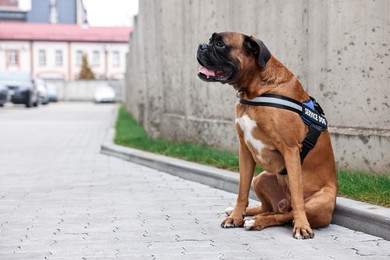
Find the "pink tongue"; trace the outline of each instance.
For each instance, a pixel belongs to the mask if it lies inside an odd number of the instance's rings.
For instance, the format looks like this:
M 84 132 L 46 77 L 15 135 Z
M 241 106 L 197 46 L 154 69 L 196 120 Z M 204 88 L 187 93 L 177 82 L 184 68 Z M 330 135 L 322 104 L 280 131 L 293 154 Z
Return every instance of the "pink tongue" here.
M 207 68 L 200 66 L 202 67 L 200 67 L 198 72 L 203 74 L 206 75 L 207 78 L 212 77 L 216 76 L 215 75 L 215 71 L 211 70 L 208 70 Z

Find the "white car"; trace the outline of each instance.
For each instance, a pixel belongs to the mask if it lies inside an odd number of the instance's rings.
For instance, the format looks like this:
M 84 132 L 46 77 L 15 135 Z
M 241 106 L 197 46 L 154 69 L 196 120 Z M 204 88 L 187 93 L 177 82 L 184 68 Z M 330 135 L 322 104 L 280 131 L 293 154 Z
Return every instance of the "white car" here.
M 47 105 L 48 104 L 50 100 L 49 101 L 49 96 L 46 83 L 41 79 L 35 79 L 35 81 L 37 88 L 39 96 L 39 103 L 45 105 Z
M 97 103 L 112 103 L 116 101 L 116 94 L 114 90 L 111 86 L 100 86 L 96 88 L 94 95 L 94 101 Z
M 49 97 L 49 101 L 52 102 L 58 102 L 58 94 L 57 87 L 55 85 L 51 84 L 47 84 L 47 89 Z

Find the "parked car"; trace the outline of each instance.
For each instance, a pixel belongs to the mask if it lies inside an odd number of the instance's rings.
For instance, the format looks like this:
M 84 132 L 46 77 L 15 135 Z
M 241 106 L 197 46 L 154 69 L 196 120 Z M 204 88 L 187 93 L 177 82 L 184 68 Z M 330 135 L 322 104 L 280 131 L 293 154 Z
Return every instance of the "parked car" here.
M 49 99 L 50 102 L 57 102 L 58 100 L 58 94 L 57 87 L 55 85 L 51 84 L 47 84 L 47 87 Z
M 114 89 L 110 86 L 106 85 L 108 86 L 100 86 L 96 88 L 94 95 L 94 99 L 96 103 L 112 103 L 116 101 L 116 95 Z
M 0 82 L 5 85 L 8 89 L 10 93 L 11 98 L 11 102 L 15 104 L 23 104 L 27 107 L 38 106 L 39 100 L 37 88 L 34 80 L 31 75 L 31 74 L 23 72 L 18 72 L 0 72 Z
M 47 105 L 49 102 L 49 95 L 48 91 L 47 86 L 44 80 L 40 79 L 35 79 L 35 82 L 37 87 L 39 98 L 39 103 L 44 104 L 42 105 Z
M 2 107 L 5 103 L 9 101 L 9 93 L 8 89 L 5 84 L 0 83 L 0 107 Z

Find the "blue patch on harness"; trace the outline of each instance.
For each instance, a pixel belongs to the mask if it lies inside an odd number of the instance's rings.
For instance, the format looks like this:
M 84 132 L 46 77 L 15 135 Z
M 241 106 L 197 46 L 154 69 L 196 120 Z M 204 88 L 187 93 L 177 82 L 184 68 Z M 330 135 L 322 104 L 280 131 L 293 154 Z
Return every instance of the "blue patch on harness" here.
M 302 103 L 304 107 L 305 106 L 308 107 L 312 110 L 314 111 L 315 110 L 314 106 L 314 102 L 310 99 L 311 100 Z M 311 125 L 311 119 L 310 121 L 307 117 L 303 116 L 304 114 L 301 117 L 304 122 L 309 125 Z
M 302 112 L 301 117 L 305 124 L 309 125 L 310 126 L 313 124 L 318 126 L 320 131 L 326 130 L 327 126 L 327 122 L 325 117 L 324 117 L 322 109 L 314 99 L 310 98 L 311 99 L 307 101 L 302 103 Z

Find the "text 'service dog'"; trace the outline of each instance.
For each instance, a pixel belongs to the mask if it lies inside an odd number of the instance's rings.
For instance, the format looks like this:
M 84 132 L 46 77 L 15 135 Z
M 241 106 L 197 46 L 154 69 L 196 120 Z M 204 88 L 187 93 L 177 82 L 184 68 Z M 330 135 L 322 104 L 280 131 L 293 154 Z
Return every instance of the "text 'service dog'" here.
M 330 224 L 335 206 L 337 185 L 334 157 L 326 121 L 322 109 L 317 102 L 306 93 L 296 76 L 291 72 L 277 59 L 270 52 L 263 42 L 254 37 L 234 32 L 214 33 L 208 43 L 199 44 L 197 58 L 200 66 L 197 77 L 208 82 L 218 82 L 231 85 L 236 89 L 239 101 L 236 105 L 236 129 L 239 140 L 239 152 L 240 178 L 238 195 L 235 207 L 227 212 L 228 216 L 220 225 L 225 228 L 236 227 L 259 230 L 268 227 L 293 222 L 293 236 L 298 239 L 314 237 L 313 228 L 322 227 Z M 254 189 L 261 203 L 258 207 L 251 208 L 247 207 L 250 187 L 252 180 Z M 256 164 L 260 165 L 264 171 L 253 179 L 254 171 Z

